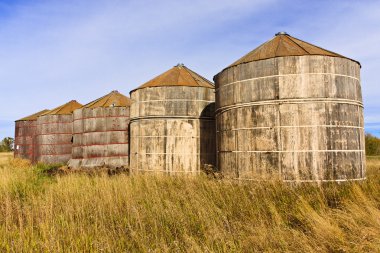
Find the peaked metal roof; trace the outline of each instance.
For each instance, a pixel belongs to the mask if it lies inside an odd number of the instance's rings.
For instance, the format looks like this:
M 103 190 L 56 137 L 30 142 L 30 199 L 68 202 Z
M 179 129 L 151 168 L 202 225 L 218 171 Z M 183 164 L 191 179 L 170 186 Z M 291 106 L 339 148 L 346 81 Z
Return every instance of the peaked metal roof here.
M 264 43 L 235 62 L 226 68 L 235 66 L 241 64 L 261 60 L 278 57 L 293 56 L 316 55 L 328 56 L 345 58 L 357 62 L 360 66 L 359 62 L 341 55 L 306 42 L 299 39 L 295 38 L 284 32 L 279 32 L 270 40 Z
M 74 110 L 82 107 L 83 105 L 79 103 L 75 100 L 71 100 L 71 101 L 65 104 L 51 110 L 47 112 L 40 115 L 40 116 L 49 115 L 62 115 L 71 114 Z
M 132 104 L 132 100 L 124 95 L 115 90 L 108 94 L 89 103 L 83 106 L 85 108 L 89 108 L 108 107 L 124 107 L 129 106 Z
M 136 90 L 145 88 L 150 87 L 176 86 L 204 87 L 210 88 L 214 88 L 214 84 L 210 81 L 198 74 L 188 68 L 182 64 L 178 64 L 169 70 L 131 91 L 132 92 Z
M 45 109 L 36 113 L 20 119 L 18 120 L 16 120 L 16 122 L 19 121 L 32 121 L 37 119 L 38 117 L 39 116 L 49 111 L 48 109 Z

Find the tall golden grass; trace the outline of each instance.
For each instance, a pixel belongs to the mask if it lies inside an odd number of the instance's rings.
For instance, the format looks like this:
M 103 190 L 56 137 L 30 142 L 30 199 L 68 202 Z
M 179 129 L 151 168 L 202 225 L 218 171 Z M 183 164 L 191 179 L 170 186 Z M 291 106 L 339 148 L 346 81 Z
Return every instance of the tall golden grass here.
M 38 166 L 32 167 L 25 161 L 11 159 L 0 166 L 0 252 L 208 252 L 380 252 L 380 159 L 368 160 L 368 180 L 363 182 L 315 185 L 310 184 L 290 185 L 275 181 L 261 182 L 234 182 L 210 179 L 205 176 L 191 177 L 171 177 L 147 175 L 130 176 L 123 174 L 113 176 L 99 175 L 72 174 L 61 176 L 48 176 Z

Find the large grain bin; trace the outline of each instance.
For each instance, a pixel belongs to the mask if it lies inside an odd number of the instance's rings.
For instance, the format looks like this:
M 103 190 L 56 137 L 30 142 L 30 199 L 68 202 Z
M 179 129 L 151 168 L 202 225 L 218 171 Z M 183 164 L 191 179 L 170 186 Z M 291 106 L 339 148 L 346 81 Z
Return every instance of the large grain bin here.
M 72 114 L 74 110 L 83 106 L 74 100 L 73 100 L 65 104 L 47 112 L 37 118 L 37 142 L 36 146 L 37 156 L 37 160 L 46 163 L 67 163 L 71 157 L 72 149 L 72 140 L 73 118 Z
M 19 158 L 28 159 L 34 162 L 36 158 L 35 146 L 36 144 L 36 137 L 37 131 L 36 127 L 37 117 L 44 113 L 50 110 L 45 109 L 32 115 L 23 118 L 15 121 L 15 129 L 14 152 L 14 156 Z
M 363 118 L 363 109 L 360 79 L 360 64 L 356 61 L 292 37 L 285 33 L 278 33 L 274 38 L 263 44 L 213 77 L 216 84 L 216 114 L 218 153 L 218 167 L 228 177 L 243 179 L 257 179 L 267 175 L 291 181 L 331 181 L 365 179 L 365 164 Z
M 123 166 L 128 167 L 129 163 L 129 115 L 131 100 L 125 96 L 116 91 L 112 92 L 96 100 L 85 105 L 81 108 L 74 111 L 73 115 L 74 119 L 73 129 L 74 133 L 73 141 L 72 158 L 69 163 L 70 167 L 78 168 L 79 167 L 88 168 L 104 166 L 109 167 L 119 167 Z
M 131 92 L 131 98 L 134 102 L 131 107 L 131 120 L 130 129 L 131 136 L 130 165 L 131 169 L 139 171 L 148 171 L 174 173 L 199 173 L 200 169 L 207 164 L 215 164 L 215 132 L 214 109 L 214 87 L 212 83 L 181 64 L 180 64 L 139 87 Z

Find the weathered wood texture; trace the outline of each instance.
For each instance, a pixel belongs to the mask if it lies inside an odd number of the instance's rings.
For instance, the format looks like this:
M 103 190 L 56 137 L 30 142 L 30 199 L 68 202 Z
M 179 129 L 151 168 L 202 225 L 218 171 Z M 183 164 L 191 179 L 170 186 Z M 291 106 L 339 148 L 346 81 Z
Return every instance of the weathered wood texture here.
M 131 134 L 130 168 L 136 171 L 150 171 L 172 173 L 199 173 L 202 168 L 205 164 L 215 164 L 215 134 L 214 105 L 215 98 L 214 93 L 214 89 L 201 87 L 172 86 L 174 87 L 156 87 L 139 89 L 132 92 L 131 97 L 134 102 L 131 107 L 131 125 L 130 123 Z
M 28 159 L 34 162 L 36 158 L 35 150 L 36 138 L 36 120 L 30 120 L 26 121 L 16 121 L 15 123 L 15 127 L 14 156 L 19 158 Z
M 244 179 L 257 179 L 265 175 L 274 176 L 287 180 L 307 181 L 312 180 L 341 180 L 365 178 L 365 166 L 363 112 L 360 78 L 360 67 L 358 63 L 344 58 L 323 56 L 288 56 L 252 62 L 225 69 L 214 78 L 216 85 L 216 111 L 218 168 L 228 177 Z
M 97 108 L 83 108 L 75 110 L 73 115 L 74 119 L 73 127 L 74 131 L 72 157 L 69 163 L 69 167 L 80 168 L 78 167 L 89 168 L 98 167 L 102 166 L 107 167 L 128 167 L 129 163 L 129 107 L 99 107 Z
M 72 113 L 67 115 L 45 115 L 38 117 L 37 122 L 37 142 L 36 144 L 37 160 L 46 163 L 67 163 L 71 157 L 72 149 L 72 140 L 73 118 Z

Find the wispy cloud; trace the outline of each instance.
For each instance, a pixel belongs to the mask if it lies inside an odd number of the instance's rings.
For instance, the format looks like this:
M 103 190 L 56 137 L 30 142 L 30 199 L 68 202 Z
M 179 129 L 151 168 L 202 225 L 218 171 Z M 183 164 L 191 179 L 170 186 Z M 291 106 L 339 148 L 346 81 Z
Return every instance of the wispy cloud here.
M 380 68 L 378 47 L 380 40 L 380 3 L 376 1 L 290 1 L 278 0 L 266 1 L 262 0 L 180 1 L 154 1 L 150 0 L 132 1 L 103 0 L 87 1 L 49 1 L 14 1 L 0 4 L 0 98 L 2 102 L 0 109 L 0 119 L 8 121 L 8 125 L 0 137 L 13 134 L 13 120 L 46 108 L 52 108 L 74 98 L 85 103 L 115 89 L 127 94 L 130 90 L 179 62 L 183 62 L 196 71 L 210 79 L 218 72 L 232 62 L 268 39 L 280 30 L 284 30 L 295 36 L 360 61 L 363 66 L 362 73 L 364 102 L 366 107 L 366 120 L 373 122 L 380 121 L 380 107 L 377 102 L 380 92 L 377 88 L 376 70 Z

